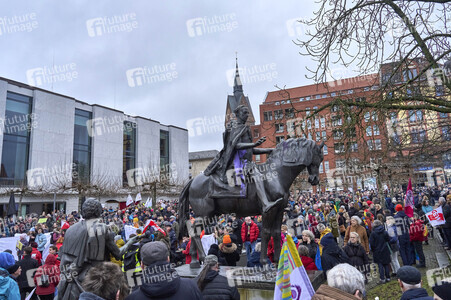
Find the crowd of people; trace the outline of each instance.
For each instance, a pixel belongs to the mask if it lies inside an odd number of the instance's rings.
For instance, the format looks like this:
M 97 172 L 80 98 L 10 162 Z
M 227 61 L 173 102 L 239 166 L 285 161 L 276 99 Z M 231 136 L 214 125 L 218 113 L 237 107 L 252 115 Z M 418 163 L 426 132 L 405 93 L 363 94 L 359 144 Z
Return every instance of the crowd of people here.
M 316 299 L 322 299 L 320 293 L 328 293 L 327 288 L 339 288 L 332 277 L 338 276 L 342 273 L 353 274 L 349 267 L 359 271 L 357 277 L 363 281 L 363 287 L 345 290 L 358 298 L 363 296 L 365 283 L 374 279 L 375 264 L 379 272 L 379 283 L 386 283 L 396 275 L 404 292 L 421 288 L 415 280 L 406 279 L 405 274 L 412 274 L 412 268 L 405 271 L 408 265 L 415 269 L 427 267 L 423 246 L 432 238 L 439 234 L 445 248 L 451 249 L 451 194 L 447 188 L 439 189 L 414 190 L 414 216 L 406 216 L 403 192 L 393 191 L 393 198 L 386 194 L 384 199 L 379 199 L 376 191 L 325 193 L 319 194 L 292 192 L 284 216 L 281 232 L 282 244 L 288 234 L 292 235 L 300 257 L 306 270 L 322 270 L 326 272 L 329 286 L 318 289 Z M 203 270 L 195 281 L 181 278 L 173 268 L 179 264 L 190 264 L 193 259 L 190 254 L 191 239 L 187 236 L 180 236 L 180 226 L 177 211 L 177 201 L 161 201 L 153 208 L 138 204 L 122 209 L 103 206 L 101 221 L 111 229 L 116 245 L 120 248 L 135 236 L 139 237 L 120 259 L 110 256 L 110 261 L 90 269 L 82 285 L 83 291 L 79 299 L 147 299 L 151 296 L 172 299 L 239 299 L 240 295 L 235 287 L 229 287 L 226 278 L 219 274 L 219 266 L 236 266 L 240 260 L 247 260 L 239 264 L 250 267 L 261 266 L 260 255 L 262 251 L 266 252 L 268 264 L 275 262 L 273 240 L 269 242 L 268 249 L 262 249 L 260 241 L 262 226 L 261 216 L 251 216 L 241 219 L 232 214 L 219 216 L 205 226 L 203 234 L 214 237 L 206 250 Z M 56 294 L 60 276 L 60 260 L 58 253 L 63 245 L 66 231 L 82 218 L 81 213 L 57 211 L 49 214 L 20 216 L 16 218 L 7 218 L 0 221 L 0 236 L 7 237 L 21 234 L 16 248 L 0 253 L 0 297 L 6 295 L 7 299 L 23 299 L 34 290 L 31 299 L 53 299 Z M 429 225 L 424 215 L 439 206 L 443 208 L 446 223 L 435 230 Z M 128 272 L 143 275 L 142 283 L 132 285 L 123 275 Z M 145 278 L 156 274 L 160 274 L 167 279 L 156 283 Z M 128 236 L 125 225 L 134 228 L 134 233 Z M 155 226 L 145 227 L 151 220 Z M 14 260 L 13 251 L 17 254 L 18 259 Z M 30 281 L 30 269 L 33 273 Z

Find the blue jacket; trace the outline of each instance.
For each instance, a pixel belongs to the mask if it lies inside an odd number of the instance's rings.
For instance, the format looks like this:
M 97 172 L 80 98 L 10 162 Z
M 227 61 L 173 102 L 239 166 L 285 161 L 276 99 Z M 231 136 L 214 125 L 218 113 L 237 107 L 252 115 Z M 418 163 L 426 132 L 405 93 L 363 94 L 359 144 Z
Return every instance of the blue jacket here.
M 410 233 L 409 235 L 410 223 L 411 223 L 409 218 L 405 213 L 404 211 L 400 211 L 394 216 L 395 220 L 395 224 L 397 229 L 398 240 L 409 240 L 410 242 Z
M 0 299 L 16 300 L 20 300 L 21 299 L 20 294 L 19 287 L 16 281 L 10 277 L 8 271 L 2 268 L 0 268 Z
M 412 299 L 421 300 L 434 300 L 434 298 L 428 295 L 427 292 L 424 288 L 416 288 L 418 289 L 414 289 L 408 290 L 401 295 L 403 296 L 399 299 L 402 300 L 408 300 Z
M 38 245 L 38 248 L 36 248 L 40 251 L 44 251 L 46 243 L 47 243 L 47 239 L 45 235 L 45 234 L 42 233 L 37 235 L 35 241 Z

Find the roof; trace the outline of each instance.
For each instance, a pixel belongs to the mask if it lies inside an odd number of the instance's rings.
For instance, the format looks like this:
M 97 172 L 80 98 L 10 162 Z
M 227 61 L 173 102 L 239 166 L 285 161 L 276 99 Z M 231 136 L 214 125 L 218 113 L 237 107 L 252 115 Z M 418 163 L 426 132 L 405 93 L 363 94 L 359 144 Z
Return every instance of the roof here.
M 286 89 L 283 91 L 274 91 L 268 92 L 264 102 L 270 102 L 282 100 L 293 99 L 327 93 L 345 90 L 368 87 L 379 84 L 379 75 L 380 74 L 376 73 L 348 78 L 339 80 L 331 81 L 324 83 L 306 85 L 298 87 Z M 289 92 L 289 98 L 287 97 Z
M 189 161 L 195 160 L 199 160 L 210 159 L 214 158 L 219 152 L 218 150 L 204 150 L 206 151 L 189 152 Z

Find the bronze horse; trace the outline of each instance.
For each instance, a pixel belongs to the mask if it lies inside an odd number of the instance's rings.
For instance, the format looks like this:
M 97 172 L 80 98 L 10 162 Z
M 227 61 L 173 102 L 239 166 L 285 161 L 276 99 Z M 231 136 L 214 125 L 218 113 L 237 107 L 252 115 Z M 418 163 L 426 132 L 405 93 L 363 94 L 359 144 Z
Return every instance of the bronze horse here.
M 266 251 L 271 236 L 273 237 L 275 254 L 274 259 L 278 261 L 281 249 L 281 229 L 283 213 L 288 204 L 290 186 L 298 175 L 307 167 L 309 175 L 309 183 L 316 186 L 319 182 L 319 167 L 323 159 L 322 143 L 318 146 L 314 141 L 303 138 L 295 138 L 279 143 L 268 157 L 266 162 L 255 166 L 259 171 L 259 177 L 250 179 L 247 185 L 247 198 L 212 198 L 208 197 L 210 177 L 200 174 L 186 184 L 180 196 L 178 206 L 181 230 L 181 235 L 186 235 L 187 221 L 190 204 L 196 218 L 211 218 L 218 215 L 235 213 L 237 217 L 255 216 L 261 214 L 263 223 L 261 235 L 262 250 L 260 260 L 262 264 L 266 263 L 267 256 Z M 266 213 L 262 212 L 262 206 L 257 196 L 254 182 L 256 180 L 264 180 L 265 190 L 270 201 L 283 200 Z M 201 262 L 205 256 L 200 240 L 199 235 L 192 237 L 190 253 L 193 260 L 191 267 L 199 266 L 199 262 L 196 258 L 196 250 Z

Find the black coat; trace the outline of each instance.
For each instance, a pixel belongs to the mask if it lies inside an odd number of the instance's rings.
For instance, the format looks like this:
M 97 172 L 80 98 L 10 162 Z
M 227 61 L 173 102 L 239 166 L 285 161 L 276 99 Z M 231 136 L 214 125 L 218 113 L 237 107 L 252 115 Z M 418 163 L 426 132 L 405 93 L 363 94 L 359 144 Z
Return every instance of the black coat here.
M 236 266 L 236 262 L 240 260 L 240 255 L 237 249 L 237 245 L 233 243 L 229 246 L 225 246 L 222 242 L 219 246 L 219 253 L 220 257 L 223 257 L 226 261 L 226 266 Z
M 307 244 L 307 242 L 303 242 L 299 244 L 302 245 L 306 246 L 309 250 L 309 257 L 312 257 L 310 258 L 315 259 L 316 255 L 316 252 L 318 248 L 318 246 L 313 240 L 309 243 L 311 244 Z
M 213 270 L 209 270 L 204 280 L 206 284 L 202 292 L 203 299 L 208 300 L 240 300 L 240 294 L 235 286 L 230 286 L 227 278 L 218 274 L 218 272 Z
M 323 247 L 321 258 L 321 265 L 324 272 L 326 272 L 331 269 L 335 266 L 341 263 L 349 263 L 349 259 L 344 251 L 340 249 L 333 236 L 330 232 L 321 239 L 321 244 Z
M 443 227 L 448 229 L 451 228 L 451 206 L 449 204 L 445 204 L 443 207 L 443 211 L 444 217 L 446 222 Z
M 359 267 L 368 264 L 368 257 L 365 250 L 361 244 L 356 244 L 350 243 L 348 242 L 346 246 L 343 249 L 346 254 L 349 258 L 349 264 L 350 264 L 355 267 Z
M 17 279 L 18 285 L 19 283 L 19 288 L 25 288 L 30 287 L 28 283 L 27 276 L 27 271 L 35 269 L 37 269 L 39 265 L 38 266 L 38 261 L 32 258 L 31 259 L 31 255 L 25 255 L 23 259 L 18 262 L 18 264 L 21 268 L 22 270 L 21 274 Z M 35 276 L 33 275 L 34 276 L 30 278 L 32 278 Z
M 369 241 L 371 249 L 373 252 L 373 257 L 374 263 L 388 264 L 391 262 L 390 251 L 388 247 L 388 243 L 390 240 L 389 234 L 385 230 L 383 226 L 378 226 L 374 228 L 373 227 L 373 231 L 370 236 Z
M 202 296 L 194 280 L 185 278 L 180 278 L 174 269 L 171 268 L 169 263 L 165 262 L 158 262 L 147 267 L 158 271 L 149 273 L 150 278 L 143 281 L 142 285 L 127 297 L 126 300 L 163 299 L 185 300 L 190 299 L 202 299 Z

